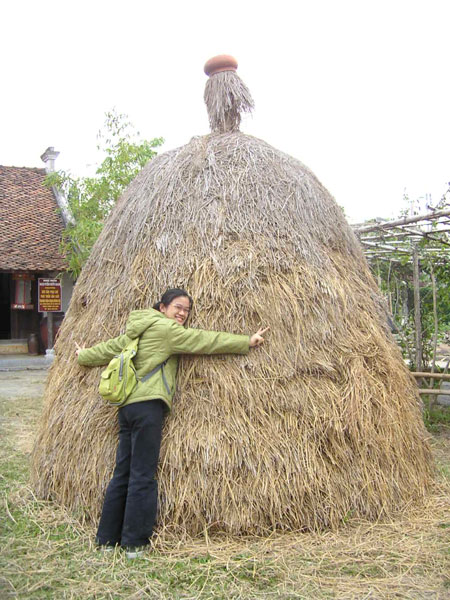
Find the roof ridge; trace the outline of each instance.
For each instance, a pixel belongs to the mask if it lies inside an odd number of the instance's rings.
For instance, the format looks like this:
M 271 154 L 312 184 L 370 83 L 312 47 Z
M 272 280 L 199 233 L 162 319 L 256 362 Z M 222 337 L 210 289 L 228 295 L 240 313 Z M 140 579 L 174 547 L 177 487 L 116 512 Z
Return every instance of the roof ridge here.
M 26 166 L 20 167 L 16 166 L 12 165 L 13 166 L 4 165 L 0 165 L 1 170 L 2 169 L 12 169 L 25 170 L 37 172 L 41 173 L 46 174 L 46 172 L 45 168 L 33 167 L 24 167 Z

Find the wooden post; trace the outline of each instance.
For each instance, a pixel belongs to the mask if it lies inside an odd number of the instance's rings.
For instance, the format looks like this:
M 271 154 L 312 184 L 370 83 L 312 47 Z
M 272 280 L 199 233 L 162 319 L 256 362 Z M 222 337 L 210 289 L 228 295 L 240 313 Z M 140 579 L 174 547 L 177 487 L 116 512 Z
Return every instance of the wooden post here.
M 48 349 L 54 348 L 53 347 L 53 313 L 48 311 L 47 316 L 47 321 L 48 341 L 47 345 Z
M 392 295 L 390 283 L 392 264 L 392 260 L 390 260 L 389 263 L 387 278 L 387 294 L 389 310 L 390 315 L 394 316 L 393 313 L 392 299 Z
M 401 299 L 402 305 L 401 303 L 402 324 L 406 323 L 408 319 L 409 310 L 408 301 L 408 292 L 406 284 L 403 281 L 403 284 L 400 289 Z
M 38 304 L 38 280 L 36 276 L 33 276 L 33 279 L 31 283 L 31 302 L 34 307 L 32 311 L 32 322 L 31 333 L 35 333 L 39 341 L 40 337 L 39 319 Z M 43 344 L 39 343 L 40 347 L 41 352 Z
M 433 351 L 431 371 L 434 374 L 435 368 L 437 349 L 438 326 L 437 307 L 437 292 L 436 279 L 432 262 L 430 265 L 430 272 L 432 285 L 433 299 L 433 318 L 434 322 L 433 343 Z
M 414 245 L 413 250 L 413 276 L 414 298 L 414 314 L 415 328 L 416 350 L 416 371 L 423 371 L 422 358 L 422 331 L 420 313 L 420 301 L 419 262 L 417 245 Z

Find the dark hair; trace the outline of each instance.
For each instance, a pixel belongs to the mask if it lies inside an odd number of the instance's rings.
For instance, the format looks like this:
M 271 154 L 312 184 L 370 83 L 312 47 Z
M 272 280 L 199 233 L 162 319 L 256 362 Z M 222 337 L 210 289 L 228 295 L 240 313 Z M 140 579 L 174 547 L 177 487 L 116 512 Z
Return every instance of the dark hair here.
M 190 304 L 190 308 L 192 308 L 193 302 L 191 297 L 184 289 L 178 288 L 168 288 L 162 296 L 160 301 L 156 302 L 152 307 L 160 312 L 160 304 L 167 306 L 177 297 L 188 297 Z

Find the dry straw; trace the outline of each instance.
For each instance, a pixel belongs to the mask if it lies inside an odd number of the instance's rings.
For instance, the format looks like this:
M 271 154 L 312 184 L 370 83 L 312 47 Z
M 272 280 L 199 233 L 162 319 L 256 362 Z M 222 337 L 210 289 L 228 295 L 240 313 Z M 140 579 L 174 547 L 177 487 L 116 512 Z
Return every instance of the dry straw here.
M 388 330 L 381 300 L 358 243 L 331 195 L 303 164 L 258 139 L 238 132 L 231 122 L 230 131 L 195 138 L 187 145 L 154 158 L 139 174 L 120 199 L 78 281 L 56 345 L 56 358 L 50 373 L 45 409 L 33 455 L 33 479 L 36 492 L 96 519 L 112 469 L 117 439 L 115 411 L 103 403 L 97 393 L 99 370 L 78 367 L 74 342 L 88 346 L 121 333 L 131 310 L 150 306 L 167 287 L 185 286 L 196 300 L 190 326 L 235 332 L 252 332 L 262 324 L 272 327 L 265 346 L 244 357 L 182 357 L 174 409 L 166 423 L 159 474 L 160 494 L 159 531 L 166 536 L 220 531 L 236 534 L 265 535 L 273 531 L 336 528 L 351 516 L 376 521 L 421 500 L 429 487 L 432 471 L 431 455 L 422 421 L 416 387 Z M 224 106 L 209 96 L 210 123 L 223 123 Z M 218 96 L 223 98 L 223 85 L 238 75 L 219 72 Z M 233 106 L 249 105 L 248 97 L 238 97 L 240 83 L 235 80 Z
M 208 79 L 205 89 L 204 98 L 207 107 L 211 129 L 214 133 L 222 133 L 234 131 L 238 131 L 241 120 L 241 113 L 250 113 L 254 107 L 254 102 L 248 89 L 244 83 L 234 71 L 224 71 L 215 74 Z

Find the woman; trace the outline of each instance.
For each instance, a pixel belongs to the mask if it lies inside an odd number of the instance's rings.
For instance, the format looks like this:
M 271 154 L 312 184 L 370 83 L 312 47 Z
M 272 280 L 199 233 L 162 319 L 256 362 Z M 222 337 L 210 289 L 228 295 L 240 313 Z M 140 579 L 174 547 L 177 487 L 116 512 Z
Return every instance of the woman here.
M 261 345 L 264 341 L 263 335 L 269 328 L 261 329 L 251 336 L 184 328 L 192 306 L 192 299 L 184 289 L 168 289 L 152 309 L 132 311 L 127 322 L 125 334 L 84 350 L 77 346 L 78 364 L 92 367 L 106 364 L 133 339 L 139 337 L 138 352 L 133 361 L 140 381 L 122 407 L 118 410 L 119 428 L 119 440 L 113 477 L 107 488 L 96 540 L 99 548 L 103 550 L 111 550 L 117 545 L 124 547 L 129 558 L 140 556 L 147 545 L 152 534 L 157 508 L 157 483 L 155 479 L 159 455 L 162 429 L 165 415 L 170 409 L 175 390 L 178 354 L 247 354 L 250 348 Z

